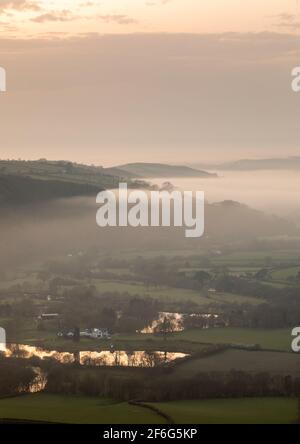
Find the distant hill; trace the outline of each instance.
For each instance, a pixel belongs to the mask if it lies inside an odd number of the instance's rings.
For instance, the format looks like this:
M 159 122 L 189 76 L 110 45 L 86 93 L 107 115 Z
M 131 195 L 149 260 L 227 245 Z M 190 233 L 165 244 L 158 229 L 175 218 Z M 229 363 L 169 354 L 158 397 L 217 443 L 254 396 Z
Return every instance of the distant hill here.
M 117 170 L 115 173 L 110 169 L 106 169 L 100 166 L 79 164 L 67 161 L 49 161 L 45 159 L 35 161 L 11 160 L 5 161 L 0 159 L 0 174 L 30 177 L 34 179 L 51 180 L 55 180 L 67 182 L 95 185 L 104 188 L 111 188 L 116 186 L 119 182 L 119 175 Z
M 129 185 L 134 188 L 141 185 L 141 181 L 133 181 L 129 178 L 127 173 L 117 170 L 106 169 L 101 167 L 78 164 L 66 161 L 49 161 L 42 159 L 38 161 L 17 161 L 13 160 L 9 161 L 0 160 L 0 204 L 3 205 L 29 203 L 66 197 L 95 195 L 102 190 L 118 187 L 120 181 L 120 177 L 125 178 Z M 143 182 L 143 186 L 148 185 Z
M 300 170 L 300 157 L 288 157 L 286 158 L 278 158 L 256 159 L 243 159 L 236 161 L 217 164 L 197 164 L 196 166 L 201 168 L 205 168 L 209 170 L 221 170 L 242 171 L 265 170 Z
M 121 169 L 117 167 L 112 167 L 110 168 L 103 168 L 103 173 L 106 173 L 104 174 L 112 176 L 116 176 L 119 178 L 132 179 L 136 178 L 136 175 L 132 174 L 129 172 Z
M 213 237 L 211 238 L 229 241 L 229 240 L 248 239 L 267 236 L 292 235 L 299 234 L 299 230 L 296 228 L 295 224 L 277 216 L 267 214 L 261 211 L 257 210 L 235 201 L 227 200 L 217 203 L 206 205 L 206 232 Z
M 142 178 L 168 178 L 173 177 L 182 178 L 195 177 L 204 178 L 217 177 L 217 175 L 209 173 L 205 171 L 199 170 L 185 166 L 170 165 L 155 163 L 131 163 L 115 167 L 119 170 L 124 171 L 131 175 L 131 177 Z

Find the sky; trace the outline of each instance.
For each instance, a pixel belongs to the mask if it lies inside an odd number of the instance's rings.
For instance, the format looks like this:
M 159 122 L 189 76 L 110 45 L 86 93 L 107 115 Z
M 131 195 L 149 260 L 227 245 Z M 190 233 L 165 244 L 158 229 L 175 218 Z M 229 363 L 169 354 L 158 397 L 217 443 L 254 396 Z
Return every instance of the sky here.
M 59 0 L 0 0 L 1 26 L 3 35 L 20 36 L 29 36 L 47 33 L 65 33 L 74 34 L 90 32 L 108 33 L 149 32 L 166 32 L 179 33 L 183 32 L 200 33 L 239 32 L 251 31 L 280 30 L 286 32 L 291 30 L 298 31 L 300 27 L 300 8 L 298 0 L 214 0 L 207 1 L 201 0 Z
M 0 93 L 0 158 L 51 159 L 68 159 L 80 162 L 108 165 L 134 161 L 189 162 L 201 162 L 250 157 L 271 157 L 299 154 L 299 127 L 300 95 L 292 92 L 290 87 L 292 67 L 300 66 L 300 2 L 295 0 L 161 0 L 0 0 L 0 65 L 7 71 L 7 93 Z

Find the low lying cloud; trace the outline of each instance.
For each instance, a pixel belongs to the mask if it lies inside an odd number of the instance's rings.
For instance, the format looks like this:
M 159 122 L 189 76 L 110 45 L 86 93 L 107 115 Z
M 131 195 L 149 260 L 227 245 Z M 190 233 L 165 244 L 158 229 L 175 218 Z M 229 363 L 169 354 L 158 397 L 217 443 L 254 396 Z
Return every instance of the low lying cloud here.
M 55 22 L 67 22 L 77 20 L 93 20 L 97 19 L 102 21 L 106 23 L 110 23 L 112 22 L 121 25 L 135 24 L 139 22 L 138 21 L 126 15 L 120 14 L 109 14 L 93 16 L 85 16 L 75 15 L 69 10 L 64 10 L 58 11 L 49 11 L 32 18 L 31 21 L 36 23 Z
M 31 19 L 31 21 L 38 23 L 51 22 L 63 22 L 75 20 L 76 18 L 77 17 L 73 16 L 72 12 L 68 10 L 61 10 L 63 11 L 55 12 L 50 12 L 39 15 Z
M 19 11 L 32 10 L 36 11 L 41 9 L 38 3 L 35 2 L 30 0 L 0 0 L 0 12 L 4 12 L 7 10 L 15 10 Z
M 146 1 L 145 5 L 148 6 L 154 6 L 161 5 L 159 4 L 165 5 L 172 2 L 174 0 L 148 0 L 150 1 Z
M 138 22 L 137 20 L 126 15 L 120 14 L 107 14 L 105 15 L 98 15 L 97 17 L 101 20 L 107 23 L 114 22 L 122 25 L 133 24 L 137 24 Z
M 276 18 L 276 22 L 274 23 L 274 27 L 285 29 L 292 31 L 294 31 L 298 29 L 300 29 L 300 14 L 299 14 L 282 13 L 271 17 Z

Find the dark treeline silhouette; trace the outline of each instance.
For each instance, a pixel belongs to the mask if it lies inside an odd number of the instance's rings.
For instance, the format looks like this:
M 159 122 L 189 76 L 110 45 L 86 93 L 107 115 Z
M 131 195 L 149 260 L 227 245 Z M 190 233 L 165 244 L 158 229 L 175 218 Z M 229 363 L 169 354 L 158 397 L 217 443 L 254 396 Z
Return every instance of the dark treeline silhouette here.
M 194 377 L 177 379 L 175 384 L 173 379 L 168 377 L 172 371 L 170 368 L 158 369 L 145 369 L 133 372 L 127 368 L 119 369 L 117 373 L 102 369 L 95 371 L 84 369 L 72 370 L 61 366 L 52 368 L 48 376 L 46 392 L 67 395 L 71 394 L 110 397 L 115 399 L 126 400 L 138 399 L 148 401 L 163 401 L 193 399 L 216 398 L 253 397 L 278 396 L 300 396 L 300 378 L 295 378 L 289 375 L 270 374 L 266 372 L 260 373 L 255 373 L 236 371 L 226 372 L 201 372 Z M 145 372 L 149 372 L 146 378 Z
M 0 355 L 0 397 L 6 396 L 17 395 L 21 393 L 28 392 L 33 382 L 36 375 L 32 368 L 30 368 L 26 362 L 22 362 L 13 360 L 7 360 Z

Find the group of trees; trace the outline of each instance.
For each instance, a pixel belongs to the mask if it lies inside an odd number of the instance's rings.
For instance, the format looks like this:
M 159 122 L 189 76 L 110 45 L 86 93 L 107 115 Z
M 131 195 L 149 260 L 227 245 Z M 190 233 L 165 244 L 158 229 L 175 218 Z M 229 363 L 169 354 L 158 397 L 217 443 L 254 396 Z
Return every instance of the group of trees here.
M 157 318 L 159 309 L 159 305 L 157 301 L 148 297 L 147 298 L 135 297 L 125 293 L 121 299 L 119 294 L 107 293 L 99 297 L 93 287 L 74 287 L 65 293 L 61 301 L 57 302 L 57 310 L 60 314 L 62 328 L 69 329 L 79 326 L 82 328 L 92 328 L 99 327 L 108 329 L 112 333 L 116 332 L 125 333 L 133 333 L 144 328 Z
M 36 375 L 32 368 L 28 366 L 26 362 L 15 361 L 14 359 L 9 359 L 9 360 L 2 356 L 0 351 L 0 396 L 5 396 L 16 395 L 21 393 L 28 392 L 36 376 Z
M 232 370 L 231 372 L 201 372 L 194 377 L 170 378 L 171 368 L 145 369 L 141 370 L 122 368 L 122 378 L 119 373 L 102 368 L 91 371 L 84 369 L 70 369 L 62 366 L 52 368 L 48 375 L 46 390 L 51 393 L 101 396 L 124 400 L 139 399 L 155 402 L 186 399 L 223 398 L 249 397 L 284 396 L 300 396 L 300 377 L 296 378 L 289 375 L 271 374 L 266 372 L 260 373 L 251 373 Z
M 263 303 L 256 306 L 250 305 L 244 305 L 243 309 L 232 306 L 223 307 L 230 325 L 243 327 L 264 328 L 282 328 L 294 326 L 298 324 L 300 317 L 300 306 L 299 301 L 300 293 L 300 289 L 296 287 L 291 287 L 279 288 L 253 281 L 233 276 L 225 275 L 216 280 L 216 289 L 219 291 L 254 297 L 265 300 Z

